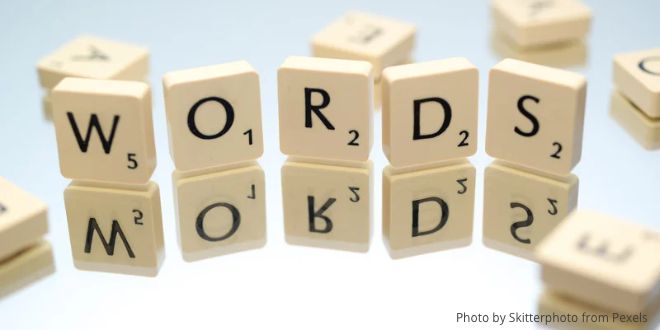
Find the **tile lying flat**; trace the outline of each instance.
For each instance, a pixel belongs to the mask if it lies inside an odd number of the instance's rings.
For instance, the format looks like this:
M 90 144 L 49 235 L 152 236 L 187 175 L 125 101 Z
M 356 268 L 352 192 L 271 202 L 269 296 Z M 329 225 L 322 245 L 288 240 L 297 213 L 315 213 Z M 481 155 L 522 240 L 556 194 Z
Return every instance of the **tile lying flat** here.
M 621 93 L 649 117 L 655 119 L 660 119 L 660 48 L 655 49 L 619 54 L 615 55 L 613 66 L 613 79 L 616 86 Z
M 47 209 L 47 205 L 42 201 L 3 178 L 0 176 L 0 262 L 19 251 L 24 249 L 41 240 L 44 235 L 48 232 Z
M 542 278 L 546 286 L 553 291 L 602 308 L 632 314 L 642 312 L 649 306 L 655 305 L 660 297 L 660 259 L 657 254 L 660 249 L 660 234 L 645 227 L 593 212 L 580 211 L 574 213 L 555 229 L 537 248 L 536 257 L 542 266 Z
M 47 241 L 40 241 L 25 249 L 0 263 L 0 298 L 4 297 L 33 283 L 44 277 L 54 273 L 55 269 L 52 246 Z

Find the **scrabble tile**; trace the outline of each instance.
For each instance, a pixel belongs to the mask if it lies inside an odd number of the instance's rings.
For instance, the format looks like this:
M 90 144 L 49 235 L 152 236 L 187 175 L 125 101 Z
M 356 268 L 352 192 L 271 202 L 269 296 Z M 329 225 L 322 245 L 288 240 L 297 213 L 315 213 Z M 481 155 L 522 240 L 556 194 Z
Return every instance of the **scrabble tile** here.
M 496 28 L 506 35 L 519 46 L 528 47 L 559 43 L 584 38 L 589 31 L 591 20 L 591 9 L 578 0 L 491 0 L 491 9 L 493 21 Z
M 393 167 L 402 167 L 441 162 L 473 155 L 477 148 L 478 97 L 478 69 L 464 57 L 449 59 L 389 67 L 383 71 L 383 103 L 382 140 L 384 152 Z
M 183 177 L 175 171 L 173 178 L 179 241 L 185 261 L 191 261 L 263 247 L 266 241 L 265 177 L 263 169 L 255 163 L 244 167 L 190 177 Z
M 163 79 L 163 83 L 172 157 L 178 170 L 186 171 L 210 168 L 257 159 L 263 154 L 263 147 L 259 78 L 257 72 L 245 60 L 223 64 L 166 73 Z
M 289 57 L 279 69 L 278 76 L 280 150 L 286 155 L 319 159 L 354 161 L 364 161 L 368 159 L 372 144 L 373 79 L 370 73 L 372 67 L 368 62 L 331 59 L 300 57 Z
M 53 91 L 53 116 L 58 146 L 61 173 L 66 178 L 91 181 L 143 184 L 149 180 L 156 166 L 156 161 L 150 93 L 148 85 L 139 82 L 119 81 L 107 81 L 77 78 L 65 78 Z
M 581 156 L 586 93 L 586 81 L 584 77 L 575 73 L 510 59 L 506 59 L 496 65 L 490 72 L 486 147 L 486 151 L 490 156 L 529 168 L 560 176 L 566 176 L 579 161 Z
M 91 36 L 81 36 L 64 45 L 53 53 L 43 58 L 38 62 L 37 66 L 41 87 L 49 89 L 54 88 L 63 78 L 70 77 L 142 81 L 149 71 L 149 54 L 147 48 Z
M 333 58 L 369 61 L 373 66 L 373 76 L 378 78 L 382 70 L 388 66 L 402 64 L 410 57 L 415 41 L 416 28 L 412 24 L 374 15 L 353 11 L 347 13 L 315 35 L 312 40 L 312 52 L 315 57 Z
M 159 189 L 157 183 L 151 182 L 142 186 L 136 186 L 133 190 L 93 186 L 74 181 L 65 189 L 64 196 L 71 247 L 75 266 L 82 270 L 87 270 L 122 273 L 135 275 L 156 276 L 164 258 L 163 232 Z
M 545 290 L 540 296 L 538 304 L 537 314 L 554 315 L 574 315 L 573 322 L 561 318 L 541 323 L 554 329 L 605 330 L 651 330 L 656 329 L 660 321 L 660 314 L 657 306 L 636 314 L 632 314 L 601 309 L 565 295 L 558 294 L 549 290 Z
M 633 314 L 643 311 L 647 306 L 651 306 L 660 299 L 660 258 L 656 255 L 660 249 L 660 233 L 639 225 L 594 212 L 582 211 L 574 213 L 561 224 L 539 245 L 536 256 L 542 266 L 542 278 L 546 286 L 550 289 L 602 308 Z
M 392 258 L 400 258 L 469 245 L 472 240 L 475 176 L 475 167 L 466 160 L 450 165 L 400 173 L 390 166 L 383 170 L 382 228 L 384 241 Z
M 619 54 L 614 57 L 614 66 L 613 70 L 614 82 L 619 91 L 629 99 L 647 115 L 652 118 L 660 119 L 660 48 L 649 50 Z
M 345 167 L 287 161 L 281 169 L 282 184 L 285 236 L 287 243 L 291 244 L 359 252 L 368 252 L 371 234 L 371 192 L 372 188 L 371 163 L 366 163 L 359 167 Z
M 626 131 L 630 135 L 641 145 L 648 150 L 660 149 L 660 119 L 653 119 L 649 117 L 617 91 L 612 91 L 610 98 L 610 116 L 616 120 Z
M 50 92 L 46 93 L 42 96 L 42 108 L 43 118 L 48 121 L 52 121 L 52 102 L 50 94 Z
M 552 45 L 543 47 L 527 48 L 522 48 L 516 45 L 500 33 L 492 33 L 490 41 L 492 51 L 500 58 L 511 58 L 536 64 L 560 68 L 583 68 L 586 66 L 589 53 L 589 49 L 583 40 L 578 40 L 566 42 L 556 45 Z
M 0 298 L 4 297 L 34 283 L 39 280 L 55 272 L 53 253 L 51 245 L 45 241 L 40 241 L 35 244 L 5 260 L 0 263 Z
M 33 244 L 41 240 L 42 236 L 48 232 L 47 211 L 47 205 L 37 198 L 21 189 L 0 176 L 0 261 Z
M 487 167 L 485 171 L 483 218 L 483 243 L 488 247 L 514 255 L 533 260 L 535 250 L 541 241 L 576 208 L 578 200 L 579 180 L 574 174 L 560 180 L 538 175 L 510 167 L 496 161 Z

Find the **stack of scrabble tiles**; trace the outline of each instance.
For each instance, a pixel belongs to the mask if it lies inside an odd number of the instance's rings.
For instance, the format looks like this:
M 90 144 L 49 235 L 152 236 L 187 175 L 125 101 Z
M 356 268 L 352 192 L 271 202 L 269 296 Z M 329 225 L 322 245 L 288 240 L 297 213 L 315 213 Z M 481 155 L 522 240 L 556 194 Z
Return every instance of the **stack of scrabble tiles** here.
M 660 250 L 660 233 L 645 227 L 602 214 L 589 211 L 577 211 L 572 214 L 553 231 L 537 248 L 536 259 L 542 264 L 542 279 L 546 288 L 539 300 L 539 313 L 564 315 L 571 314 L 578 316 L 573 324 L 577 328 L 602 329 L 656 329 L 660 321 L 660 259 L 657 255 Z M 555 321 L 554 325 L 564 328 L 567 324 Z
M 483 220 L 483 241 L 486 246 L 534 260 L 534 251 L 538 243 L 577 206 L 578 188 L 578 178 L 571 173 L 581 156 L 587 81 L 580 74 L 506 58 L 490 70 L 486 144 L 486 153 L 497 159 L 485 169 Z
M 266 242 L 265 173 L 256 161 L 263 154 L 263 134 L 262 130 L 259 76 L 252 66 L 244 61 L 234 62 L 170 72 L 163 77 L 163 84 L 170 142 L 170 153 L 176 169 L 172 175 L 177 223 L 178 240 L 185 261 L 195 261 L 220 255 L 263 247 Z
M 590 29 L 592 13 L 590 8 L 578 0 L 491 0 L 491 14 L 493 25 L 493 29 L 491 37 L 491 46 L 495 52 L 505 58 L 513 58 L 530 62 L 558 67 L 566 67 L 585 64 L 588 52 L 585 39 Z
M 611 94 L 610 114 L 644 147 L 650 150 L 660 148 L 660 48 L 641 51 L 619 54 L 614 57 L 613 73 L 615 88 Z
M 149 69 L 149 54 L 146 48 L 130 44 L 122 43 L 93 36 L 86 35 L 77 38 L 67 43 L 49 55 L 41 59 L 37 65 L 40 84 L 44 91 L 42 99 L 44 113 L 47 118 L 52 117 L 52 102 L 51 91 L 64 77 L 74 77 L 100 79 L 109 79 L 139 81 L 146 81 Z
M 47 207 L 42 201 L 0 176 L 0 298 L 42 277 L 54 272 L 54 263 L 51 245 L 42 238 L 48 232 Z
M 159 186 L 150 180 L 156 166 L 156 154 L 153 129 L 150 87 L 145 82 L 67 77 L 60 80 L 52 91 L 53 121 L 55 126 L 61 173 L 65 177 L 73 180 L 64 192 L 64 196 L 72 254 L 75 266 L 80 269 L 127 273 L 151 276 L 156 275 L 164 258 L 164 248 Z M 125 78 L 144 79 L 146 72 L 145 68 L 136 69 L 136 63 L 143 63 L 147 55 L 142 50 L 93 38 L 81 38 L 51 55 L 62 59 L 61 67 L 70 70 L 59 73 L 100 78 Z M 103 63 L 96 63 L 96 59 L 81 64 L 73 53 L 91 51 L 102 58 Z

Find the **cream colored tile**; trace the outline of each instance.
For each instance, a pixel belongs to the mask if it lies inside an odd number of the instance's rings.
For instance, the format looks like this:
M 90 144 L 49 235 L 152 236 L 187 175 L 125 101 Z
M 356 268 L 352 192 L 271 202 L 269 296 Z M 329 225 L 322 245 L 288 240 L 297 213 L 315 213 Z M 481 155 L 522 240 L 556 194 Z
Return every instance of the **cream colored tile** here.
M 532 63 L 559 68 L 579 67 L 580 68 L 586 66 L 589 53 L 586 43 L 582 40 L 578 40 L 534 48 L 521 48 L 513 43 L 507 38 L 500 33 L 495 32 L 491 36 L 490 42 L 492 51 L 500 58 L 511 58 Z
M 549 316 L 558 315 L 563 316 L 572 315 L 570 320 L 567 318 L 550 319 L 539 323 L 558 329 L 601 330 L 649 330 L 656 329 L 660 320 L 659 313 L 657 306 L 639 313 L 633 314 L 604 310 L 566 296 L 558 294 L 549 290 L 545 290 L 539 298 L 538 307 L 538 314 L 544 314 Z
M 25 249 L 6 260 L 0 262 L 0 298 L 4 297 L 34 283 L 39 280 L 55 272 L 53 253 L 51 245 L 45 241 L 40 241 Z
M 48 231 L 47 211 L 48 207 L 44 202 L 18 187 L 0 176 L 0 262 L 19 251 L 41 240 Z
M 477 151 L 478 90 L 478 69 L 464 57 L 449 59 L 389 67 L 383 71 L 383 105 L 382 138 L 384 152 L 393 167 L 402 167 L 441 162 L 471 156 Z
M 52 102 L 50 94 L 50 92 L 48 91 L 42 95 L 42 108 L 43 118 L 47 121 L 52 122 L 52 114 L 53 116 L 52 109 Z
M 415 41 L 416 28 L 412 24 L 388 18 L 355 11 L 351 11 L 326 27 L 311 39 L 313 56 L 319 57 L 369 61 L 373 66 L 373 77 L 379 77 L 382 70 L 389 66 L 402 63 L 410 57 Z
M 490 156 L 533 169 L 560 176 L 566 176 L 579 161 L 581 156 L 586 93 L 586 79 L 579 74 L 511 59 L 506 59 L 494 66 L 490 73 L 486 146 L 486 151 Z
M 89 35 L 78 37 L 40 60 L 37 65 L 38 73 L 41 86 L 48 89 L 53 88 L 65 77 L 73 77 L 103 79 L 132 80 L 139 81 L 149 73 L 149 54 L 147 49 L 143 47 L 109 40 Z
M 179 241 L 185 261 L 191 261 L 263 247 L 266 242 L 265 182 L 263 169 L 256 163 L 244 167 L 192 177 L 181 178 L 175 171 L 173 177 Z
M 148 276 L 156 276 L 164 258 L 163 232 L 159 189 L 156 183 L 150 182 L 139 189 L 130 190 L 124 189 L 101 188 L 73 181 L 65 190 L 64 197 L 72 252 L 75 266 L 80 269 Z
M 488 247 L 528 259 L 534 260 L 534 252 L 540 242 L 576 208 L 578 200 L 579 180 L 575 175 L 571 175 L 562 180 L 544 177 L 509 167 L 495 161 L 485 169 L 483 220 L 483 242 Z
M 371 66 L 368 62 L 304 57 L 289 57 L 281 66 L 278 73 L 280 149 L 285 155 L 334 160 L 364 161 L 368 159 L 372 144 L 373 108 L 373 94 L 374 82 L 370 74 Z
M 594 212 L 581 211 L 572 214 L 549 235 L 538 247 L 536 256 L 542 265 L 542 277 L 546 286 L 554 291 L 602 308 L 633 314 L 641 312 L 648 306 L 654 305 L 660 298 L 660 259 L 657 254 L 660 249 L 660 233 L 636 224 L 627 222 Z
M 156 167 L 156 162 L 150 93 L 148 85 L 140 82 L 95 80 L 79 78 L 66 78 L 52 91 L 53 117 L 58 145 L 61 174 L 66 178 L 82 180 L 138 184 L 147 183 Z
M 610 116 L 616 120 L 640 145 L 649 150 L 660 149 L 660 119 L 653 119 L 649 117 L 617 91 L 612 91 L 610 98 Z
M 592 14 L 590 8 L 578 0 L 491 0 L 492 19 L 496 29 L 500 30 L 517 44 L 524 47 L 532 47 L 580 39 L 586 36 L 590 28 Z
M 614 57 L 613 78 L 615 84 L 621 93 L 629 99 L 647 115 L 652 118 L 660 119 L 660 48 L 655 49 L 619 54 Z
M 257 159 L 263 154 L 263 141 L 259 79 L 258 74 L 250 64 L 244 61 L 234 62 L 167 73 L 163 79 L 164 92 L 168 123 L 171 155 L 177 169 L 187 171 L 215 167 Z
M 303 163 L 287 161 L 281 169 L 283 201 L 285 235 L 287 243 L 292 244 L 360 252 L 366 252 L 369 248 L 371 233 L 371 216 L 372 190 L 371 163 L 365 163 L 360 167 L 345 167 Z
M 392 258 L 400 258 L 469 245 L 472 239 L 474 204 L 475 167 L 466 160 L 456 164 L 397 174 L 390 165 L 383 170 L 382 228 L 384 241 Z

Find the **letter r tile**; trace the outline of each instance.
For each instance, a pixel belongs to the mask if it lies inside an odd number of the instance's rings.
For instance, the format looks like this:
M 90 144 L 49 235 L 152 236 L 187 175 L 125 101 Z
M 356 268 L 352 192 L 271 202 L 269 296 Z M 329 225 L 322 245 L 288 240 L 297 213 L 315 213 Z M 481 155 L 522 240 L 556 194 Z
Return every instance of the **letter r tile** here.
M 287 243 L 291 244 L 360 252 L 368 252 L 371 233 L 371 163 L 367 162 L 355 167 L 345 167 L 288 161 L 281 167 L 285 234 Z
M 98 187 L 74 181 L 64 190 L 64 197 L 72 252 L 75 266 L 80 269 L 148 276 L 156 276 L 164 258 L 163 234 L 159 188 L 153 181 L 145 185 L 136 185 L 130 189 L 118 189 L 107 187 Z
M 76 78 L 66 78 L 53 89 L 53 118 L 57 140 L 61 174 L 67 178 L 77 180 L 132 184 L 144 184 L 148 182 L 156 166 L 156 159 L 149 85 L 140 82 L 99 80 Z
M 371 72 L 371 63 L 359 61 L 304 57 L 290 57 L 279 67 L 278 78 L 280 144 L 281 151 L 286 155 L 316 159 L 364 162 L 368 159 L 372 144 L 373 79 Z

